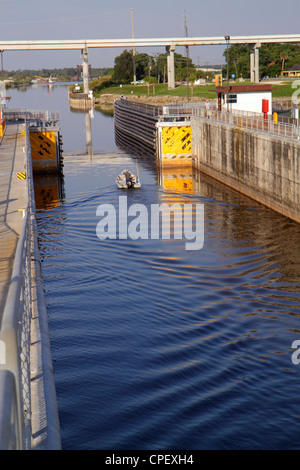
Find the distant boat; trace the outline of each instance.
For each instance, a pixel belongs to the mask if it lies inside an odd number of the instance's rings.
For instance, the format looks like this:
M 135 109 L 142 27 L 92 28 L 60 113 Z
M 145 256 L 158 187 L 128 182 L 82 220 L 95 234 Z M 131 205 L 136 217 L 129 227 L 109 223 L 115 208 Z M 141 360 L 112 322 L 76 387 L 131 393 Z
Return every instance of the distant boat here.
M 116 180 L 117 185 L 119 189 L 128 189 L 132 188 L 136 189 L 141 187 L 141 184 L 138 177 L 137 177 L 128 170 L 123 170 L 123 172 L 119 174 Z

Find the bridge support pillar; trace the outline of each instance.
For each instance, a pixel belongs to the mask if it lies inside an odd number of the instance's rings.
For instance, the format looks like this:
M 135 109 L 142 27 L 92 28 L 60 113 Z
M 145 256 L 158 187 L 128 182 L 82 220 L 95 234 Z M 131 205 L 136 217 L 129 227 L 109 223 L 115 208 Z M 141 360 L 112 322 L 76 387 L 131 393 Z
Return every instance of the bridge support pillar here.
M 83 92 L 86 94 L 90 93 L 89 92 L 89 78 L 88 59 L 88 48 L 86 47 L 81 51 L 82 55 L 82 61 L 83 81 Z
M 261 46 L 260 42 L 255 44 L 250 44 L 250 81 L 253 82 L 259 83 L 260 79 L 259 72 L 259 49 Z
M 166 46 L 166 50 L 168 54 L 167 57 L 167 62 L 168 80 L 168 89 L 174 89 L 175 87 L 175 67 L 174 58 L 175 46 L 169 45 L 171 46 Z

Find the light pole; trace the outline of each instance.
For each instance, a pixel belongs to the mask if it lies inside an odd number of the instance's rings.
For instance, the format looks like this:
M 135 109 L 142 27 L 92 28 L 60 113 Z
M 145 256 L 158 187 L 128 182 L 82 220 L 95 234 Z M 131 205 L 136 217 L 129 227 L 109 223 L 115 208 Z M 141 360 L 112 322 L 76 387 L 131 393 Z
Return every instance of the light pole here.
M 189 48 L 190 47 L 186 46 L 186 64 L 187 82 L 187 98 L 189 102 Z M 186 12 L 183 13 L 185 13 L 184 18 L 184 22 L 185 36 L 188 37 L 188 28 L 187 23 Z
M 229 111 L 229 60 L 228 49 L 230 38 L 230 36 L 229 35 L 225 35 L 225 39 L 227 43 L 227 111 Z
M 135 54 L 135 48 L 134 46 L 132 50 L 133 56 L 133 71 L 134 85 L 136 85 L 136 71 Z M 131 17 L 132 33 L 132 37 L 134 40 L 134 32 L 133 15 L 133 8 L 130 8 L 131 13 Z

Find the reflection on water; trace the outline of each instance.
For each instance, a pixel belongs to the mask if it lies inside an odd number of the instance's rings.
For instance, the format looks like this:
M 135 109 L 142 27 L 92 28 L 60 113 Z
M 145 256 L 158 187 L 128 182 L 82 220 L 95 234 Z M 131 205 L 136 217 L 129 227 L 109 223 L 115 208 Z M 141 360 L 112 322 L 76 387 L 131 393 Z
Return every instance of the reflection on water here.
M 192 193 L 194 185 L 193 184 L 193 169 L 189 167 L 185 167 L 183 168 L 168 168 L 158 169 L 159 183 L 163 187 L 168 190 L 177 191 L 187 192 Z
M 56 207 L 60 206 L 65 196 L 64 189 L 64 182 L 63 175 L 59 174 L 48 174 L 42 175 L 38 174 L 34 176 L 34 189 L 36 209 L 38 210 L 43 209 L 48 209 L 52 207 Z
M 86 154 L 92 156 L 93 154 L 92 132 L 91 120 L 94 116 L 94 113 L 93 108 L 85 113 L 85 117 L 86 135 Z
M 86 149 L 86 155 L 88 155 L 92 157 L 94 152 L 93 148 L 92 127 L 92 120 L 93 120 L 95 116 L 95 112 L 102 113 L 102 114 L 107 116 L 111 116 L 111 112 L 104 110 L 103 112 L 102 108 L 98 108 L 98 110 L 92 109 L 86 110 L 82 110 L 74 108 L 70 108 L 70 112 L 84 115 L 85 119 L 85 127 Z
M 86 149 L 86 155 L 88 155 L 92 157 L 93 153 L 92 129 L 92 119 L 94 119 L 94 109 L 85 110 L 77 108 L 74 108 L 70 107 L 70 111 L 77 114 L 84 115 L 85 123 L 85 127 Z
M 108 105 L 102 104 L 100 105 L 96 105 L 95 109 L 103 114 L 108 116 L 113 117 L 114 113 L 114 106 L 112 105 Z

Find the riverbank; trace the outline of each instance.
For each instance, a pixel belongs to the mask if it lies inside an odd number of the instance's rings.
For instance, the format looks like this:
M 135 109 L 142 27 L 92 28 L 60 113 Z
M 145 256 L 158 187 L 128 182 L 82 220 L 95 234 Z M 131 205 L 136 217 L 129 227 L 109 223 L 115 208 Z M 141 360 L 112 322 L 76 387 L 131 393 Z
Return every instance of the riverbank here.
M 173 89 L 170 90 L 166 84 L 146 85 L 148 84 L 137 85 L 129 84 L 112 86 L 105 88 L 98 92 L 94 91 L 94 96 L 96 103 L 105 104 L 113 104 L 114 100 L 123 95 L 139 101 L 154 104 L 174 103 L 189 99 L 191 101 L 202 101 L 208 99 L 216 99 L 215 83 L 208 83 L 203 85 L 195 85 L 189 84 L 188 88 L 186 84 L 178 85 Z M 295 95 L 295 89 L 293 86 L 293 81 L 285 82 L 287 81 L 272 81 L 273 88 L 272 92 L 273 98 L 290 98 Z M 244 84 L 249 84 L 250 82 L 245 81 Z M 270 83 L 265 81 L 262 83 Z M 235 85 L 235 83 L 230 84 Z
M 156 96 L 136 95 L 132 94 L 126 96 L 128 100 L 136 101 L 148 104 L 158 105 L 182 103 L 185 100 L 183 96 L 165 95 Z M 105 93 L 95 99 L 95 105 L 113 105 L 116 99 L 120 98 L 124 94 L 110 93 Z M 205 101 L 206 98 L 200 97 L 190 97 L 190 101 L 194 102 Z

